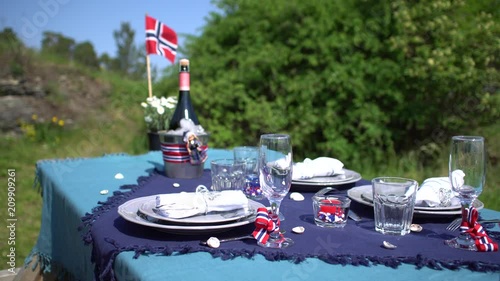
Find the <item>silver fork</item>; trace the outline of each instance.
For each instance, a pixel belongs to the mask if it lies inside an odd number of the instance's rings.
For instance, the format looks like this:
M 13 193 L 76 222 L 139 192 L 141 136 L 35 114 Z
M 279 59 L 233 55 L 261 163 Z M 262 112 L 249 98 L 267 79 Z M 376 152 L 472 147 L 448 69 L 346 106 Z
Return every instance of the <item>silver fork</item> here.
M 360 216 L 351 210 L 349 210 L 348 213 L 348 217 L 357 222 L 361 221 L 363 219 Z
M 446 230 L 453 231 L 459 228 L 461 224 L 462 220 L 461 216 L 460 218 L 458 218 L 452 221 L 446 228 Z
M 445 228 L 450 231 L 454 231 L 458 229 L 460 227 L 462 220 L 462 218 L 458 218 L 454 220 Z M 477 222 L 481 224 L 492 223 L 500 223 L 500 219 L 491 219 L 489 220 L 480 220 Z

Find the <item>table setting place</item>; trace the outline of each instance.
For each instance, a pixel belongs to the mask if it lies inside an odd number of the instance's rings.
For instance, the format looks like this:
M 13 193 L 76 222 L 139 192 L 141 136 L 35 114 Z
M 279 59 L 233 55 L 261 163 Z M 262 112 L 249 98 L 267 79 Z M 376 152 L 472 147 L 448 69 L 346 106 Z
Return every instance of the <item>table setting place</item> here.
M 416 180 L 395 176 L 382 175 L 371 179 L 363 179 L 360 173 L 346 168 L 340 160 L 325 156 L 294 163 L 291 136 L 286 134 L 263 134 L 257 146 L 234 147 L 231 157 L 210 160 L 210 167 L 194 178 L 170 178 L 158 169 L 149 176 L 138 179 L 138 183 L 111 196 L 83 220 L 83 237 L 85 242 L 93 245 L 92 257 L 96 264 L 96 278 L 114 281 L 112 265 L 114 259 L 121 251 L 135 251 L 135 259 L 144 254 L 157 254 L 168 255 L 207 252 L 218 258 L 227 259 L 260 255 L 271 261 L 286 260 L 296 263 L 302 262 L 307 258 L 317 258 L 327 263 L 362 266 L 382 265 L 395 268 L 402 264 L 413 264 L 416 268 L 429 267 L 437 270 L 466 268 L 473 271 L 490 272 L 500 271 L 500 257 L 497 243 L 500 238 L 499 218 L 483 217 L 484 204 L 477 198 L 485 185 L 485 150 L 483 137 L 455 136 L 450 141 L 449 176 L 430 177 L 419 184 Z

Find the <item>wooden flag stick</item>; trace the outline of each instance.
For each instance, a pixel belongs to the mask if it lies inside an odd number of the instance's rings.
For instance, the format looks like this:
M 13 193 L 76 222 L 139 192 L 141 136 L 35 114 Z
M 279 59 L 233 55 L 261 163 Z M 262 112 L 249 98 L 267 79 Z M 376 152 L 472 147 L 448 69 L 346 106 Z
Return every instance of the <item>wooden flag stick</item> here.
M 149 55 L 146 55 L 147 68 L 148 84 L 149 97 L 151 98 L 152 96 L 152 90 L 151 79 L 150 62 Z
M 149 96 L 151 99 L 152 95 L 152 91 L 151 78 L 150 61 L 149 55 L 148 55 L 146 51 L 147 72 L 148 82 L 148 90 Z M 148 14 L 146 12 L 145 16 L 147 21 Z M 146 47 L 147 50 L 147 45 Z M 147 42 L 145 43 L 147 44 Z

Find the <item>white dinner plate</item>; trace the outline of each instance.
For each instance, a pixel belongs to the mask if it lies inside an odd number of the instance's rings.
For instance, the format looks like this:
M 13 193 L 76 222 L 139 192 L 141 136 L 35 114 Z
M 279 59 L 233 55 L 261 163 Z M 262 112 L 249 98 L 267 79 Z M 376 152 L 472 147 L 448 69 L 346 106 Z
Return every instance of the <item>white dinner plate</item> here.
M 315 177 L 307 179 L 300 179 L 292 180 L 292 184 L 302 185 L 317 186 L 325 186 L 340 185 L 357 182 L 361 179 L 361 175 L 357 172 L 347 169 L 343 169 L 345 173 L 343 174 L 337 174 L 332 176 L 320 177 Z
M 415 206 L 414 211 L 415 214 L 428 215 L 438 216 L 442 216 L 461 215 L 461 210 L 460 206 L 442 207 L 427 207 Z M 371 198 L 372 198 L 372 185 L 362 185 L 364 186 L 353 187 L 347 191 L 347 195 L 353 200 L 364 205 L 373 206 Z M 484 203 L 476 199 L 474 202 L 474 207 L 478 210 L 484 208 Z
M 419 206 L 415 205 L 415 210 L 430 211 L 449 211 L 461 209 L 461 205 L 459 204 L 460 205 L 445 206 L 447 207 L 441 206 L 432 207 L 426 206 Z M 362 188 L 364 188 L 368 189 L 368 192 L 363 192 L 361 196 L 362 198 L 363 199 L 371 203 L 373 202 L 373 193 L 371 192 L 372 188 L 372 185 L 367 185 Z
M 138 212 L 140 206 L 143 204 L 146 197 L 142 197 L 127 201 L 118 207 L 118 214 L 127 221 L 140 225 L 146 226 L 164 232 L 176 234 L 191 235 L 214 233 L 227 231 L 234 228 L 252 223 L 255 221 L 255 214 L 251 215 L 239 220 L 219 225 L 180 225 L 161 223 L 157 223 L 141 217 L 140 212 Z M 249 203 L 253 208 L 266 207 L 258 202 L 249 199 Z
M 249 205 L 247 208 L 243 208 L 231 211 L 223 212 L 216 212 L 179 219 L 165 217 L 155 212 L 156 200 L 156 195 L 151 196 L 143 197 L 142 204 L 139 208 L 140 212 L 149 217 L 159 220 L 177 224 L 185 224 L 183 225 L 196 224 L 206 225 L 213 224 L 220 224 L 238 220 L 242 219 L 256 213 L 258 206 L 257 206 L 249 201 Z M 162 194 L 162 196 L 175 196 L 178 194 Z

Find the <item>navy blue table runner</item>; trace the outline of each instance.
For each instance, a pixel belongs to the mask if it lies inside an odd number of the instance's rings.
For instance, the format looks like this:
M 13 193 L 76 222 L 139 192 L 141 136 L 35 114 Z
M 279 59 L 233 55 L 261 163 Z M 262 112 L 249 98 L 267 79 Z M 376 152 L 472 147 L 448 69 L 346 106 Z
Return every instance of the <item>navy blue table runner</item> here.
M 113 261 L 121 251 L 135 251 L 137 259 L 142 254 L 161 254 L 166 255 L 190 253 L 204 251 L 224 260 L 241 256 L 251 258 L 255 255 L 260 254 L 270 261 L 283 260 L 299 263 L 311 256 L 332 264 L 359 265 L 368 266 L 378 264 L 392 267 L 396 267 L 402 263 L 414 264 L 417 268 L 428 267 L 438 270 L 465 268 L 475 271 L 500 271 L 500 252 L 477 253 L 448 248 L 443 241 L 455 236 L 459 233 L 444 230 L 451 218 L 415 218 L 413 222 L 420 223 L 424 231 L 403 236 L 388 236 L 375 232 L 372 208 L 352 201 L 351 208 L 364 218 L 360 223 L 350 220 L 344 229 L 327 229 L 316 226 L 313 220 L 311 197 L 314 192 L 301 192 L 305 197 L 304 201 L 293 201 L 287 197 L 283 201 L 281 211 L 286 219 L 281 224 L 281 229 L 286 230 L 286 235 L 295 241 L 294 246 L 284 249 L 269 249 L 258 246 L 255 240 L 247 240 L 222 243 L 220 248 L 214 249 L 199 244 L 199 240 L 205 240 L 211 236 L 222 238 L 251 233 L 254 228 L 252 224 L 234 229 L 227 232 L 210 235 L 189 235 L 169 234 L 130 222 L 120 217 L 117 211 L 118 206 L 130 199 L 162 193 L 191 192 L 200 184 L 210 187 L 210 171 L 205 171 L 201 178 L 193 180 L 168 178 L 159 173 L 138 179 L 138 184 L 124 186 L 105 202 L 102 202 L 83 218 L 82 234 L 84 242 L 92 245 L 92 260 L 95 264 L 95 275 L 98 280 L 114 280 Z M 398 249 L 390 250 L 381 247 L 384 240 L 397 245 Z M 295 234 L 290 231 L 294 226 L 304 226 L 306 230 L 303 234 Z M 500 233 L 489 231 L 489 235 L 497 242 L 500 237 Z M 352 185 L 358 186 L 368 184 L 364 179 Z M 180 188 L 174 188 L 172 183 L 180 183 Z M 267 206 L 268 202 L 264 199 L 262 203 Z M 346 189 L 338 192 L 345 194 Z

